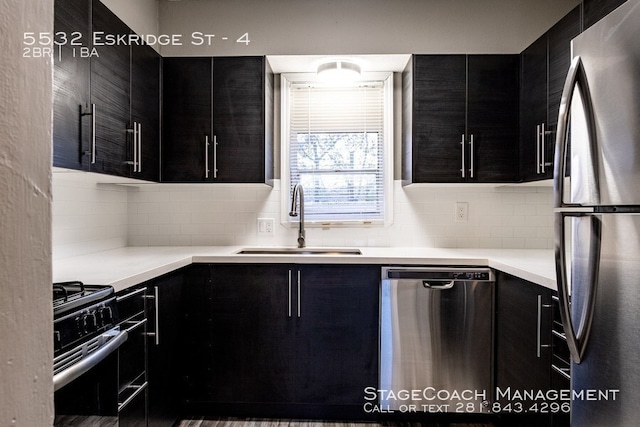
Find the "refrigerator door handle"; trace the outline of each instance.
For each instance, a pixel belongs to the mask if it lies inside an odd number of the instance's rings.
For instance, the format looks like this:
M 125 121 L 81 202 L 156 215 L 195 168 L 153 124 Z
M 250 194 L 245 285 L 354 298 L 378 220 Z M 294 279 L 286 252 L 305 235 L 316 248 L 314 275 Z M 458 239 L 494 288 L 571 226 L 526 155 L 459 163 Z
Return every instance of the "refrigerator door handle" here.
M 584 110 L 591 154 L 596 151 L 596 134 L 593 107 L 585 70 L 580 57 L 576 55 L 573 59 L 565 81 L 559 109 L 555 146 L 554 177 L 554 208 L 558 209 L 565 208 L 578 208 L 582 205 L 564 202 L 564 187 L 567 164 L 566 165 L 570 111 L 575 88 L 579 85 Z M 597 173 L 596 156 L 591 155 L 594 177 Z M 599 200 L 599 193 L 594 196 Z
M 587 215 L 577 212 L 555 212 L 556 239 L 555 244 L 555 254 L 559 308 L 567 343 L 573 362 L 580 364 L 587 346 L 594 314 L 598 281 L 598 269 L 600 262 L 601 232 L 601 221 L 597 216 Z M 586 286 L 585 303 L 579 317 L 579 322 L 576 329 L 573 321 L 570 301 L 569 284 L 567 280 L 565 218 L 573 217 L 589 218 L 591 226 L 591 236 L 587 266 L 590 270 L 586 282 L 579 285 Z

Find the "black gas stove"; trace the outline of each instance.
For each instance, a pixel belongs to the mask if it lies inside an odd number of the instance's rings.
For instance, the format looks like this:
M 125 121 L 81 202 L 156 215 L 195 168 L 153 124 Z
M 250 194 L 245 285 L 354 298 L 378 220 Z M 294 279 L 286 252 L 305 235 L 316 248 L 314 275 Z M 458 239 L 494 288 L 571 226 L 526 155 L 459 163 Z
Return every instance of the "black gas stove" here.
M 114 289 L 110 286 L 100 285 L 85 285 L 80 281 L 53 283 L 54 343 L 54 388 L 57 390 L 70 382 L 99 362 L 110 352 L 127 339 L 127 334 L 118 327 L 118 314 Z

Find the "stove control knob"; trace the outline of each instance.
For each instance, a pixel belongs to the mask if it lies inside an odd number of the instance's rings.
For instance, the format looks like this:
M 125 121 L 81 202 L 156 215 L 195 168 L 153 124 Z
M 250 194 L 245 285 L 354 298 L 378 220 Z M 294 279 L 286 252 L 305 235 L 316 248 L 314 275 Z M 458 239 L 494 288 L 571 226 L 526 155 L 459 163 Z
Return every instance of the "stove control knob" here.
M 102 328 L 103 327 L 110 324 L 113 320 L 113 316 L 111 307 L 103 306 L 105 307 L 100 307 L 97 311 L 97 315 L 99 324 Z
M 84 330 L 87 332 L 93 332 L 97 330 L 97 322 L 96 313 L 94 312 L 90 312 L 92 313 L 85 314 L 82 319 L 83 319 L 82 323 L 83 323 Z

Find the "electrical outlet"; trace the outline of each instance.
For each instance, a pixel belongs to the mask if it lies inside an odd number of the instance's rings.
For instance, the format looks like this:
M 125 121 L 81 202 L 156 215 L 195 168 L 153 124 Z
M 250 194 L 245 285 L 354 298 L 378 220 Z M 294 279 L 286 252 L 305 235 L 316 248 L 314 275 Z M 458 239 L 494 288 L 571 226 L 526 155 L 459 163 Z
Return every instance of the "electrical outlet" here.
M 468 203 L 466 202 L 456 202 L 455 207 L 455 222 L 467 222 L 468 220 Z
M 274 234 L 275 222 L 274 218 L 258 218 L 258 235 L 267 236 L 273 236 Z

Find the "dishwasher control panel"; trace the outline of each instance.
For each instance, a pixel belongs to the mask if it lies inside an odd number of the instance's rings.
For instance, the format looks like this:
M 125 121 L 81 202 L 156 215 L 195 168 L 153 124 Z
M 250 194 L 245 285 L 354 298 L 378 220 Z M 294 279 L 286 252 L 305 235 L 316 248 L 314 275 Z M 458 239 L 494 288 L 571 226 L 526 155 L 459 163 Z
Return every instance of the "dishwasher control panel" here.
M 471 267 L 385 267 L 382 271 L 382 279 L 411 279 L 438 280 L 495 281 L 495 277 L 494 273 L 490 268 L 480 267 L 475 268 Z

